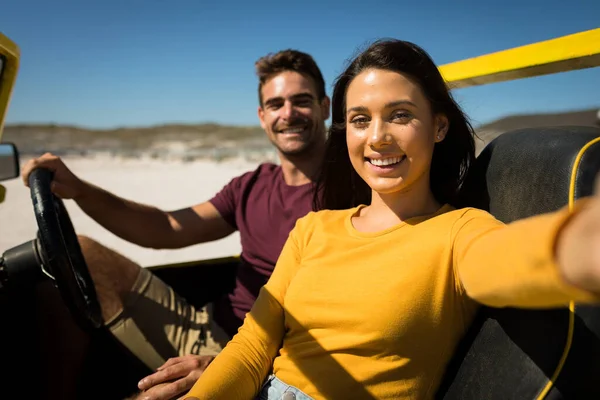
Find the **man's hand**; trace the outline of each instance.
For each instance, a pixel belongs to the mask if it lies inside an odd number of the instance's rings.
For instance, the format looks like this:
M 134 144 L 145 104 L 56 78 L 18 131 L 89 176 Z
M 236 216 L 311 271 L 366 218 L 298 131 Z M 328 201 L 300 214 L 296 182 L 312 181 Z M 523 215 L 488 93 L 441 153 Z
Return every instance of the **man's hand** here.
M 213 356 L 209 356 L 188 355 L 170 359 L 164 364 L 154 373 L 142 379 L 137 386 L 144 391 L 137 399 L 142 400 L 168 400 L 176 398 L 176 396 L 184 394 L 189 391 L 214 358 Z
M 22 176 L 25 186 L 29 187 L 29 176 L 34 169 L 41 168 L 45 168 L 54 172 L 54 177 L 51 186 L 52 192 L 63 199 L 75 199 L 83 194 L 87 184 L 70 171 L 60 158 L 50 153 L 46 153 L 40 157 L 29 161 L 23 168 Z

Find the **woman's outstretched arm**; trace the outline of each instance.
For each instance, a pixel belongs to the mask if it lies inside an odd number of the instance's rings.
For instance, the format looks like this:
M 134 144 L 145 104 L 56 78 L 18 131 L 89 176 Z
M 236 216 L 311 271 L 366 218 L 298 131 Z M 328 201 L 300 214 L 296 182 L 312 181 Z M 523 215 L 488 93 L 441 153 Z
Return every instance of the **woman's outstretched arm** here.
M 576 256 L 566 260 L 559 255 L 565 251 L 563 244 L 571 245 L 575 240 L 583 241 L 587 240 L 588 245 L 580 248 L 580 259 L 589 258 L 594 251 L 589 238 L 584 238 L 582 230 L 571 230 L 572 225 L 589 218 L 590 209 L 599 208 L 600 199 L 596 196 L 578 202 L 573 213 L 566 207 L 558 211 L 521 220 L 505 225 L 496 220 L 488 214 L 478 210 L 468 210 L 455 229 L 455 236 L 453 257 L 455 274 L 461 286 L 468 296 L 482 304 L 494 307 L 511 307 L 538 308 L 565 306 L 571 301 L 591 303 L 600 301 L 600 296 L 594 295 L 594 287 L 598 287 L 598 282 L 590 282 L 591 286 L 579 281 L 567 280 L 565 272 L 578 268 Z M 600 231 L 600 219 L 596 229 Z M 595 279 L 600 278 L 600 272 Z

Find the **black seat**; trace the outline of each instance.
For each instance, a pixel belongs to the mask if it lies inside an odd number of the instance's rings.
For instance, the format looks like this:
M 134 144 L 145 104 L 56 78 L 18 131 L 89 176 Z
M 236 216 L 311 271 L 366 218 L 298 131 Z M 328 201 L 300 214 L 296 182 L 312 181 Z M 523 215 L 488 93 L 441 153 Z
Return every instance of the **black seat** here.
M 568 309 L 532 310 L 482 308 L 474 323 L 457 350 L 438 393 L 438 398 L 467 400 L 472 399 L 538 399 L 561 364 L 560 373 L 544 399 L 600 399 L 600 307 L 576 305 L 574 315 Z M 473 206 L 490 211 L 494 216 L 505 223 L 538 214 L 556 210 L 568 204 L 570 196 L 575 199 L 591 195 L 596 175 L 600 170 L 600 129 L 592 127 L 555 127 L 518 130 L 501 135 L 489 144 L 478 158 L 462 193 L 463 205 Z M 573 339 L 565 362 L 561 362 L 567 343 Z

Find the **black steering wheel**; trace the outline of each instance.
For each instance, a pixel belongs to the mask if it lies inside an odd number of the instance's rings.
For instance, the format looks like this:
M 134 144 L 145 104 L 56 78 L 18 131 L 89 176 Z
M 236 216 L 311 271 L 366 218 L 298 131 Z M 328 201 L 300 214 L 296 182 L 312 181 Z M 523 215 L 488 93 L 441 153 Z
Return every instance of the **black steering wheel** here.
M 103 326 L 103 319 L 95 288 L 70 218 L 62 200 L 53 194 L 51 190 L 51 184 L 53 177 L 53 172 L 47 169 L 40 168 L 32 171 L 29 177 L 29 182 L 33 206 L 38 228 L 38 239 L 41 249 L 41 256 L 45 272 L 51 276 L 65 303 L 77 323 L 84 329 L 97 328 Z

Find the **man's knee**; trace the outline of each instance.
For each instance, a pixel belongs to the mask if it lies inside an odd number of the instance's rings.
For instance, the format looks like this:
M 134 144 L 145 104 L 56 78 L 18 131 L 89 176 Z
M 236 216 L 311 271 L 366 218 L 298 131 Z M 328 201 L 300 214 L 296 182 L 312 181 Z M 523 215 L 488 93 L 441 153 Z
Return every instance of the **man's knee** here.
M 103 246 L 101 244 L 87 236 L 83 235 L 77 235 L 78 241 L 83 254 L 85 256 L 95 251 L 99 251 Z
M 126 268 L 136 270 L 141 267 L 140 266 L 123 255 L 115 251 L 84 235 L 77 235 L 82 252 L 87 263 L 98 264 L 93 266 L 107 267 L 106 268 L 122 270 Z
M 96 286 L 107 286 L 121 293 L 127 292 L 133 285 L 140 271 L 141 266 L 124 256 L 85 235 L 78 235 L 78 239 L 85 261 Z
M 105 322 L 110 320 L 122 310 L 124 302 L 132 289 L 141 271 L 141 267 L 133 261 L 111 249 L 84 235 L 77 235 L 83 255 L 94 284 Z

